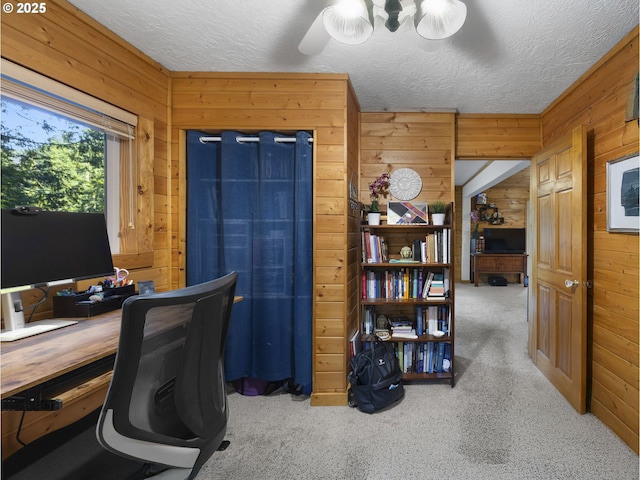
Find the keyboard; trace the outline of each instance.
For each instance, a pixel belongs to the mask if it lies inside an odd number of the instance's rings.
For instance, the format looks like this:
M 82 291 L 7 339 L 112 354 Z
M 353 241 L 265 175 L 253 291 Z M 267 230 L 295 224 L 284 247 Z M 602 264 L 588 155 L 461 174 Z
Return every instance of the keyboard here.
M 0 342 L 9 342 L 40 334 L 57 329 L 76 324 L 78 322 L 74 320 L 57 320 L 44 320 L 36 322 L 27 323 L 23 328 L 16 329 L 18 330 L 4 331 L 0 332 Z

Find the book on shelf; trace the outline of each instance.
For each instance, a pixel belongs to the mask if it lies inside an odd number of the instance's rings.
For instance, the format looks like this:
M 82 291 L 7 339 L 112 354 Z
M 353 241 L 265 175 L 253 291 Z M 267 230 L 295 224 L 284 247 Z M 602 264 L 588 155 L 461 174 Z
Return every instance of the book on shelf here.
M 389 318 L 389 323 L 392 328 L 395 327 L 411 327 L 413 326 L 413 322 L 410 318 L 406 316 L 401 315 L 399 316 L 393 316 Z
M 409 332 L 401 332 L 393 331 L 391 336 L 395 339 L 417 339 L 418 337 L 414 330 L 413 329 Z
M 411 245 L 412 251 L 412 256 L 408 259 L 398 259 L 389 260 L 388 252 L 388 248 L 385 237 L 373 233 L 368 229 L 364 229 L 361 234 L 362 263 L 369 263 L 401 262 L 412 263 L 450 263 L 451 259 L 451 249 L 450 242 L 451 230 L 445 227 L 444 229 L 426 234 L 424 240 L 418 239 L 413 240 Z
M 361 236 L 362 238 L 362 245 L 363 263 L 371 263 L 372 261 L 371 251 L 370 234 L 368 230 L 363 231 Z
M 366 299 L 404 299 L 423 298 L 424 289 L 422 288 L 422 284 L 426 275 L 421 268 L 411 267 L 400 268 L 387 270 L 375 269 L 363 269 L 361 273 L 361 298 Z
M 433 273 L 430 286 L 427 294 L 427 298 L 432 297 L 445 297 L 444 278 L 444 273 Z
M 425 240 L 421 242 L 420 248 L 421 250 L 421 261 L 424 263 L 450 263 L 451 257 L 451 250 L 450 243 L 451 231 L 448 227 L 444 229 L 429 233 L 425 235 Z
M 423 335 L 424 328 L 423 327 L 424 323 L 423 322 L 423 308 L 420 304 L 419 306 L 416 306 L 416 315 L 415 313 L 416 321 L 415 320 L 416 328 L 416 334 L 419 336 Z
M 371 306 L 365 306 L 363 313 L 363 328 L 362 330 L 364 334 L 372 334 L 374 331 L 376 323 L 376 314 L 375 309 Z
M 392 338 L 413 339 L 417 339 L 417 335 L 414 327 L 413 326 L 413 321 L 408 318 L 404 317 L 390 319 L 391 331 Z
M 362 263 L 382 263 L 388 261 L 388 249 L 385 238 L 382 236 L 373 234 L 370 230 L 366 229 L 361 232 Z
M 362 350 L 361 345 L 359 332 L 357 331 L 356 331 L 351 338 L 349 343 L 350 347 L 350 352 L 351 358 L 352 358 L 356 355 Z
M 429 306 L 417 306 L 415 309 L 415 327 L 416 333 L 419 337 L 425 334 L 433 335 L 437 331 L 442 331 L 445 333 L 447 332 L 442 329 L 447 327 L 441 323 L 441 318 L 444 313 L 441 313 L 449 310 L 448 306 L 444 305 L 440 306 L 434 305 Z

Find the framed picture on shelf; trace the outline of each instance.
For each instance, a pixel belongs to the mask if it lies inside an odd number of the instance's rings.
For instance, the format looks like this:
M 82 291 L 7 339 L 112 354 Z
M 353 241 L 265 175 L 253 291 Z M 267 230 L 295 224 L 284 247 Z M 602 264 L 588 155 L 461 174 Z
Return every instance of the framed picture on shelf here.
M 388 201 L 387 222 L 390 225 L 424 224 L 428 224 L 428 207 L 427 202 L 413 202 L 413 203 L 405 201 L 400 202 Z
M 640 200 L 640 156 L 636 154 L 607 162 L 606 170 L 607 182 L 607 232 L 640 232 L 640 214 L 639 210 Z

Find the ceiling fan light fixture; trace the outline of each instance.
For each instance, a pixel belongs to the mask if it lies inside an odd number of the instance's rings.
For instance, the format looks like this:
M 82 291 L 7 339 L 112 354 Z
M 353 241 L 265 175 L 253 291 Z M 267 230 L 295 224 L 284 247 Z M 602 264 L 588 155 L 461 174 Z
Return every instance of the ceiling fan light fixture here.
M 326 30 L 332 38 L 342 43 L 353 45 L 357 45 L 363 43 L 372 35 L 374 28 L 371 13 L 364 0 L 342 0 L 336 4 L 328 7 L 322 12 L 322 21 Z
M 388 16 L 388 17 L 385 23 L 386 28 L 392 32 L 396 32 L 400 25 L 399 16 L 403 9 L 403 7 L 400 0 L 386 0 L 385 2 L 384 9 Z
M 416 0 L 417 13 L 414 18 L 416 31 L 421 36 L 428 39 L 437 40 L 447 38 L 458 32 L 465 22 L 467 12 L 467 8 L 465 4 L 458 0 Z

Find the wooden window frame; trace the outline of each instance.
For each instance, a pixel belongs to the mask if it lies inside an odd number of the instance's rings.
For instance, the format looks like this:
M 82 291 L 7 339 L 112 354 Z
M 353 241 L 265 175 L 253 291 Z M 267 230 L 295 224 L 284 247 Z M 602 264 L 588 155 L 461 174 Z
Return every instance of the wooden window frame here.
M 1 60 L 2 74 L 34 89 L 50 93 L 54 96 L 52 103 L 59 97 L 69 102 L 76 113 L 94 124 L 101 115 L 116 120 L 114 125 L 98 125 L 106 130 L 134 138 L 130 150 L 127 142 L 122 142 L 121 149 L 126 148 L 130 156 L 121 155 L 120 163 L 120 253 L 113 254 L 113 263 L 123 268 L 134 269 L 153 266 L 153 197 L 153 153 L 154 124 L 152 120 L 132 114 L 115 106 L 4 59 Z M 135 135 L 126 129 L 125 124 L 135 127 Z M 3 90 L 8 83 L 3 82 Z

